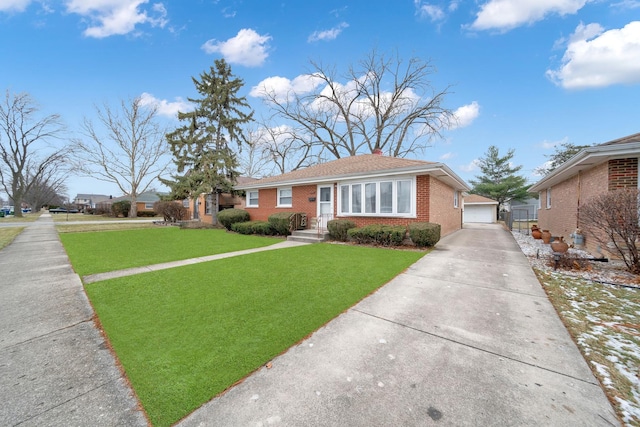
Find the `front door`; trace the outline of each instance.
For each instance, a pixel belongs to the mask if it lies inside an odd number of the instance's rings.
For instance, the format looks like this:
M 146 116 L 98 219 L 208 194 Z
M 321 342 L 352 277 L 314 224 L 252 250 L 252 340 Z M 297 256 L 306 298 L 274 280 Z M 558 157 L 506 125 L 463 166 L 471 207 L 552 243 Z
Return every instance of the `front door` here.
M 317 211 L 317 220 L 318 228 L 323 229 L 327 229 L 327 222 L 333 219 L 334 212 L 333 211 L 333 185 L 319 185 L 317 192 L 318 196 Z

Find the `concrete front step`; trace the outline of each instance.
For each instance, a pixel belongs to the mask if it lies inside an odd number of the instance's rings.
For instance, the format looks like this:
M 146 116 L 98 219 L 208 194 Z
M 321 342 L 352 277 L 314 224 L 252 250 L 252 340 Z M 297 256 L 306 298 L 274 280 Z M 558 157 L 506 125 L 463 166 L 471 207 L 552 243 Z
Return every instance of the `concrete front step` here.
M 320 231 L 313 229 L 308 229 L 306 230 L 299 230 L 293 231 L 292 235 L 288 236 L 287 239 L 289 241 L 293 241 L 309 243 L 319 243 L 327 240 L 329 235 L 328 231 Z

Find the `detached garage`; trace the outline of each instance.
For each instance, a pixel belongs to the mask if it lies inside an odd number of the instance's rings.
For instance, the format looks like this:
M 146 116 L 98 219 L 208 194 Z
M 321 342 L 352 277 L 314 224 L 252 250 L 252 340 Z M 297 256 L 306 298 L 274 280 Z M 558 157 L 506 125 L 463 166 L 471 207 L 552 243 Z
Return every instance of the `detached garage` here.
M 471 194 L 465 196 L 463 200 L 463 223 L 497 223 L 497 208 L 498 202 L 489 198 L 477 195 Z

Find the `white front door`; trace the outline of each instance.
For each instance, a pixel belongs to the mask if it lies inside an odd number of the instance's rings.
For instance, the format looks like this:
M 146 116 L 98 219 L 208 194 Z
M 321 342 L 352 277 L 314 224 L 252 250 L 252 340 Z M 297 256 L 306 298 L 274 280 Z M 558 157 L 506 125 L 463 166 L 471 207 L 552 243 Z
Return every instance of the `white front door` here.
M 325 229 L 327 228 L 327 222 L 333 219 L 334 214 L 333 209 L 334 204 L 333 201 L 333 185 L 319 185 L 317 191 L 317 220 L 318 228 Z

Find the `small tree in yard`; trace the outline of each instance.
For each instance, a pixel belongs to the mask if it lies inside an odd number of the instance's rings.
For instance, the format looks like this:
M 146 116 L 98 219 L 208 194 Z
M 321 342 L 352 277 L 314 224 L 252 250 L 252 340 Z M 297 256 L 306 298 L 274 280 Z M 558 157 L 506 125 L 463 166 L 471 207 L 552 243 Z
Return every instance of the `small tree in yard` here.
M 640 206 L 639 201 L 640 191 L 635 188 L 624 188 L 605 193 L 590 200 L 579 209 L 579 222 L 582 228 L 598 243 L 604 248 L 613 248 L 611 252 L 619 254 L 630 272 L 640 275 L 640 258 L 637 244 L 637 240 L 640 236 L 639 211 Z

